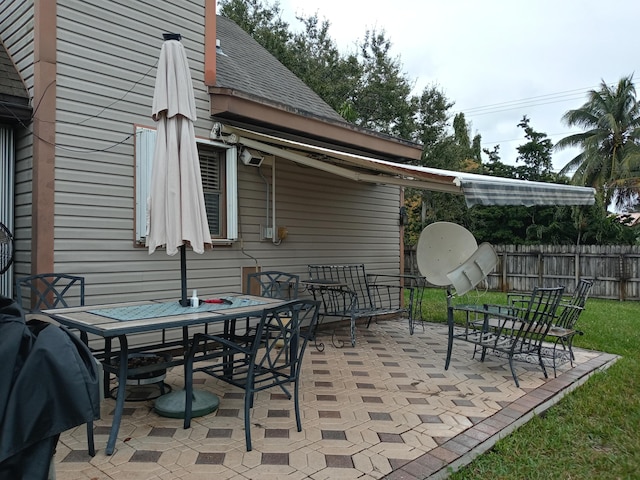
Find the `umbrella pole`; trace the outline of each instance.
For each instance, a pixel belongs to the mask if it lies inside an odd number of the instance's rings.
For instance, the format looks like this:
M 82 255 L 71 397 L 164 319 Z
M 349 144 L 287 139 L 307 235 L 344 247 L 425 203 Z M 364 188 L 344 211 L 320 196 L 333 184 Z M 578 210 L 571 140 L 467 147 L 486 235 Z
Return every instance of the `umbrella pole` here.
M 184 307 L 190 306 L 187 297 L 187 284 L 186 261 L 186 247 L 183 243 L 179 248 L 180 252 L 180 256 L 181 284 L 181 297 L 180 304 Z

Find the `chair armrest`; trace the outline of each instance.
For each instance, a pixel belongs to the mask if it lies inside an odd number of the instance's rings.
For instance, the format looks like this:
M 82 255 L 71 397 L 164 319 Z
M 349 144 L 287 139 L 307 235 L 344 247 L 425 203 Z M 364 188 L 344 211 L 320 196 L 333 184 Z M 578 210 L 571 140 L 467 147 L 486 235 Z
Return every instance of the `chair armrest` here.
M 328 286 L 311 286 L 310 289 L 314 297 L 314 300 L 321 301 L 321 314 L 331 316 L 350 316 L 356 308 L 357 302 L 357 294 L 345 286 L 334 287 Z
M 404 291 L 410 291 L 410 306 L 413 302 L 413 287 L 407 287 L 399 285 L 381 284 L 369 284 L 369 292 L 375 309 L 402 309 L 404 301 Z
M 505 315 L 516 316 L 516 313 L 522 310 L 522 309 L 509 305 L 491 304 L 454 304 L 450 307 L 456 311 L 460 311 L 472 313 L 495 315 Z
M 193 339 L 192 350 L 196 352 L 198 343 L 212 341 L 218 343 L 224 347 L 228 350 L 232 350 L 238 353 L 249 354 L 252 348 L 236 343 L 236 342 L 222 336 L 202 333 L 196 333 Z
M 463 325 L 466 331 L 472 330 L 493 331 L 499 334 L 504 330 L 510 330 L 519 329 L 522 323 L 520 315 L 521 310 L 510 305 L 488 304 L 460 304 L 460 305 L 450 305 L 452 312 L 461 312 L 465 313 Z M 453 319 L 453 315 L 449 318 Z

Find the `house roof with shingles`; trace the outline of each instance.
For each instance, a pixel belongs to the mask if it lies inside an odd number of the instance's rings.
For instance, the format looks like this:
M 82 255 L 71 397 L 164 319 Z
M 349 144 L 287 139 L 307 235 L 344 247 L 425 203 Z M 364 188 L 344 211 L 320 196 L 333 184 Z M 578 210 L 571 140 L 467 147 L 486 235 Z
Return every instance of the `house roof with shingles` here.
M 12 123 L 23 122 L 30 119 L 31 115 L 31 109 L 29 106 L 29 95 L 21 78 L 2 41 L 0 39 L 0 121 Z
M 284 104 L 296 110 L 338 121 L 345 120 L 301 80 L 281 63 L 252 37 L 234 22 L 226 17 L 217 16 L 217 35 L 220 45 L 217 56 L 216 86 L 241 90 L 248 94 L 274 102 Z
M 348 122 L 327 104 L 324 100 L 232 20 L 218 15 L 216 19 L 216 36 L 220 44 L 216 56 L 216 77 L 215 86 L 210 86 L 212 113 L 213 117 L 236 125 L 295 140 L 383 158 L 403 161 L 421 158 L 421 145 L 382 133 L 363 128 Z

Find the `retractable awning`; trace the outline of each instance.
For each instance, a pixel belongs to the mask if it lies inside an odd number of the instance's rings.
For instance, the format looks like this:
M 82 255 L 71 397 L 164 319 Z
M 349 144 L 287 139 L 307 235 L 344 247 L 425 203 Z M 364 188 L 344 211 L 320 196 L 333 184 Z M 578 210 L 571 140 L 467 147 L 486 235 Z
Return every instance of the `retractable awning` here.
M 395 185 L 420 189 L 464 195 L 467 206 L 480 205 L 592 205 L 595 200 L 595 189 L 588 187 L 581 187 L 550 183 L 527 181 L 408 165 L 362 156 L 299 142 L 235 127 L 225 127 L 224 132 L 234 135 L 233 142 L 310 167 L 341 176 L 356 181 L 377 184 Z

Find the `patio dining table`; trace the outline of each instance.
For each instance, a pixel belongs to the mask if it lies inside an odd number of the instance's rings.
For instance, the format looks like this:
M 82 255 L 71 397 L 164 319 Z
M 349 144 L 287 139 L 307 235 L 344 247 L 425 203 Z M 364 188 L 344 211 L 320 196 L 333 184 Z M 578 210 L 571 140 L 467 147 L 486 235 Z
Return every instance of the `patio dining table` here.
M 117 362 L 113 362 L 111 357 L 107 351 L 102 361 L 106 372 L 118 374 L 119 384 L 124 385 L 126 377 L 151 367 L 129 368 L 128 362 L 130 350 L 128 338 L 134 335 L 147 332 L 156 332 L 171 328 L 182 328 L 182 343 L 186 349 L 190 338 L 189 327 L 201 326 L 216 323 L 227 323 L 231 320 L 243 317 L 260 316 L 265 308 L 274 307 L 286 302 L 286 300 L 234 293 L 216 295 L 211 303 L 204 302 L 195 307 L 183 307 L 175 300 L 157 300 L 108 304 L 45 310 L 44 313 L 68 328 L 79 331 L 84 342 L 88 342 L 88 334 L 96 335 L 107 340 L 118 339 L 120 349 L 117 355 Z M 111 430 L 105 451 L 110 456 L 114 451 L 125 402 L 125 388 L 118 388 Z M 152 368 L 160 368 L 182 364 L 183 360 L 173 359 L 169 362 L 156 365 Z M 162 344 L 152 345 L 157 349 L 167 345 Z

